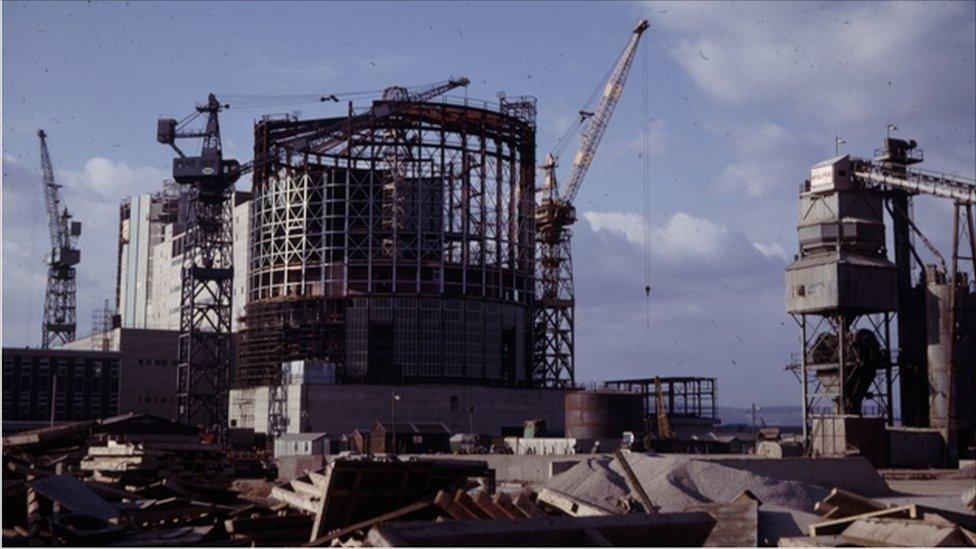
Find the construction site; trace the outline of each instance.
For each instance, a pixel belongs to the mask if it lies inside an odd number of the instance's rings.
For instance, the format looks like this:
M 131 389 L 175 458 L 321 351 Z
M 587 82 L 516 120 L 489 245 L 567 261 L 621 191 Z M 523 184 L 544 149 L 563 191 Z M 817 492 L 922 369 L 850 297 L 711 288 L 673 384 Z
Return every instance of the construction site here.
M 797 345 L 784 370 L 797 379 L 792 399 L 803 412 L 798 425 L 756 424 L 725 424 L 720 418 L 722 379 L 688 367 L 682 376 L 665 375 L 646 364 L 638 378 L 602 377 L 601 365 L 577 361 L 573 245 L 577 198 L 622 96 L 637 55 L 646 55 L 647 19 L 608 40 L 623 48 L 554 151 L 536 150 L 542 105 L 533 97 L 499 93 L 494 102 L 467 98 L 473 81 L 459 75 L 427 85 L 391 85 L 371 95 L 334 93 L 311 98 L 337 112 L 321 119 L 262 112 L 253 122 L 253 157 L 230 159 L 220 125 L 235 114 L 235 104 L 212 92 L 182 117 L 157 119 L 155 141 L 174 155 L 165 181 L 152 193 L 121 197 L 115 253 L 115 299 L 93 313 L 91 334 L 79 335 L 76 310 L 84 212 L 71 209 L 55 169 L 58 135 L 37 129 L 50 244 L 40 346 L 3 348 L 3 544 L 11 546 L 781 546 L 976 546 L 976 179 L 917 167 L 925 160 L 920 144 L 887 131 L 876 150 L 809 159 L 809 171 L 783 183 L 796 191 L 795 252 L 783 275 L 783 316 L 795 330 Z M 950 205 L 951 248 L 939 249 L 911 205 L 926 200 Z M 650 284 L 639 292 L 654 307 Z

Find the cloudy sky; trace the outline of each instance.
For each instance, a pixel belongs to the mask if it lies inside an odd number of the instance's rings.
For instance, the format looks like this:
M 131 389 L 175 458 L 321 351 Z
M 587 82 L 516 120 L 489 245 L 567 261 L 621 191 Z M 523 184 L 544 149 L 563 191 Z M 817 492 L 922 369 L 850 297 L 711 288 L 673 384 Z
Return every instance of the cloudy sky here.
M 125 196 L 158 189 L 169 165 L 170 151 L 154 142 L 155 120 L 161 116 L 182 117 L 210 91 L 259 108 L 231 108 L 222 119 L 226 150 L 243 161 L 250 157 L 252 120 L 263 114 L 296 111 L 309 118 L 337 112 L 338 107 L 284 103 L 280 95 L 380 89 L 391 84 L 420 84 L 462 74 L 472 79 L 467 96 L 493 100 L 497 91 L 539 98 L 539 157 L 553 146 L 622 49 L 639 17 L 651 22 L 623 98 L 577 201 L 580 219 L 574 230 L 577 299 L 577 378 L 588 381 L 627 376 L 705 375 L 718 377 L 721 405 L 793 404 L 799 401 L 799 385 L 782 367 L 799 342 L 796 326 L 783 310 L 783 270 L 794 253 L 797 189 L 813 163 L 833 155 L 834 135 L 845 137 L 843 151 L 868 157 L 880 145 L 886 123 L 897 123 L 899 135 L 918 140 L 925 151 L 925 167 L 972 176 L 976 165 L 976 4 L 971 2 L 899 3 L 483 3 L 355 4 L 169 3 L 33 3 L 3 2 L 3 345 L 39 344 L 48 235 L 38 173 L 37 127 L 45 130 L 68 207 L 84 225 L 78 284 L 79 333 L 87 333 L 92 310 L 114 295 L 118 202 Z M 941 249 L 948 249 L 948 204 L 920 198 L 914 206 L 918 222 Z M 643 231 L 642 131 L 650 127 L 649 231 Z M 644 299 L 644 250 L 650 257 L 652 300 Z M 645 67 L 650 118 L 642 117 Z

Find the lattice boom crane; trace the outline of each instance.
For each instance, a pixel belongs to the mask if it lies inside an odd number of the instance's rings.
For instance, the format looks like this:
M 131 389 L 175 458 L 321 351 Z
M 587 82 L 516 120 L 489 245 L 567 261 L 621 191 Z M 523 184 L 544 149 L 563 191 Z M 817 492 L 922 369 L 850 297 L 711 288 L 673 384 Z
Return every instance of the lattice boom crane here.
M 36 132 L 40 140 L 42 179 L 48 221 L 51 249 L 46 258 L 48 272 L 42 330 L 42 348 L 60 345 L 74 340 L 76 333 L 76 274 L 74 266 L 80 262 L 80 253 L 76 244 L 81 232 L 81 223 L 73 220 L 67 208 L 62 206 L 59 194 L 60 185 L 56 183 L 46 140 L 47 135 L 42 128 Z
M 557 159 L 553 153 L 548 154 L 543 168 L 546 172 L 542 200 L 536 209 L 538 288 L 534 324 L 536 330 L 534 356 L 536 380 L 547 386 L 570 386 L 575 383 L 574 364 L 574 318 L 575 302 L 573 284 L 570 228 L 576 219 L 573 201 L 581 186 L 621 95 L 642 35 L 649 25 L 642 19 L 634 29 L 630 40 L 611 72 L 599 103 L 592 113 L 580 113 L 589 118 L 580 140 L 580 145 L 564 187 L 561 192 L 555 173 Z

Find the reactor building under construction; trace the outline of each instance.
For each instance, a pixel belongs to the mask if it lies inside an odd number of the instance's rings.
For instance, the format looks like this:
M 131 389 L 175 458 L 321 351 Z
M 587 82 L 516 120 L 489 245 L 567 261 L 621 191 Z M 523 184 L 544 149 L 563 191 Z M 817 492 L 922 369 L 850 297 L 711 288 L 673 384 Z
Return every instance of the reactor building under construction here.
M 231 422 L 261 431 L 266 401 L 270 423 L 280 422 L 281 430 L 347 430 L 368 425 L 365 420 L 331 421 L 342 415 L 332 411 L 312 411 L 318 401 L 332 408 L 357 384 L 361 390 L 347 405 L 357 409 L 372 403 L 386 411 L 393 392 L 421 391 L 412 398 L 397 393 L 404 419 L 468 423 L 475 430 L 498 433 L 500 427 L 551 412 L 551 424 L 562 425 L 563 391 L 538 389 L 533 370 L 533 316 L 535 253 L 535 101 L 531 98 L 503 99 L 498 104 L 404 101 L 385 116 L 371 117 L 353 132 L 317 144 L 316 154 L 292 154 L 296 140 L 361 116 L 306 120 L 266 117 L 255 125 L 255 154 L 247 270 L 247 304 L 237 342 L 237 359 L 230 405 Z M 290 412 L 318 425 L 275 419 Z M 297 385 L 320 384 L 314 391 L 299 390 Z M 526 404 L 525 390 L 539 393 Z M 371 106 L 373 112 L 384 108 L 382 99 Z M 418 405 L 411 416 L 411 399 Z
M 344 140 L 338 140 L 318 155 L 294 158 L 281 149 L 280 141 L 313 128 L 341 123 L 343 119 L 303 120 L 265 119 L 255 127 L 255 157 L 279 159 L 254 172 L 247 305 L 236 379 L 238 387 L 276 383 L 282 360 L 316 357 L 335 364 L 338 380 L 353 382 L 450 382 L 514 386 L 531 384 L 531 315 L 534 263 L 534 103 L 502 103 L 500 110 L 443 103 L 411 103 Z

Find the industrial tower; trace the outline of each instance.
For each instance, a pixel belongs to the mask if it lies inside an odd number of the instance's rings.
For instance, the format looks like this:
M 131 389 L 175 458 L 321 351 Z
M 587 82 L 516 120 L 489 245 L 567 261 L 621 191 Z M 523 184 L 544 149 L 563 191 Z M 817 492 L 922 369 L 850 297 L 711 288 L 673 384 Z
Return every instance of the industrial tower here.
M 161 119 L 158 124 L 157 140 L 172 147 L 180 157 L 173 159 L 173 177 L 176 182 L 189 188 L 187 221 L 183 245 L 179 353 L 177 372 L 177 419 L 188 424 L 201 424 L 221 437 L 227 426 L 227 404 L 231 357 L 231 331 L 233 266 L 232 261 L 232 199 L 234 184 L 240 175 L 240 164 L 235 160 L 225 160 L 222 153 L 218 114 L 224 107 L 211 93 L 206 102 L 196 107 L 197 113 L 179 127 L 174 119 Z M 175 139 L 191 139 L 203 139 L 200 156 L 188 157 L 175 145 Z M 201 115 L 206 117 L 205 129 L 194 131 L 183 130 L 187 124 Z
M 580 112 L 581 116 L 589 119 L 582 135 L 572 168 L 561 191 L 555 173 L 558 158 L 552 153 L 548 154 L 544 165 L 545 175 L 542 199 L 536 210 L 538 287 L 534 322 L 536 331 L 534 346 L 535 378 L 544 385 L 552 387 L 571 386 L 575 384 L 575 305 L 571 243 L 571 226 L 577 221 L 573 202 L 587 172 L 621 95 L 642 35 L 649 25 L 642 19 L 634 29 L 630 40 L 611 72 L 599 103 L 592 113 Z
M 76 275 L 75 266 L 80 262 L 80 252 L 77 247 L 77 240 L 81 232 L 81 223 L 73 220 L 66 207 L 62 206 L 59 194 L 60 185 L 56 184 L 46 140 L 46 134 L 42 128 L 37 131 L 40 140 L 41 162 L 44 192 L 50 239 L 51 249 L 46 258 L 48 270 L 42 330 L 42 349 L 57 346 L 74 340 L 76 333 Z
M 915 142 L 888 137 L 871 159 L 842 156 L 816 164 L 800 192 L 799 255 L 786 271 L 787 309 L 801 326 L 803 347 L 798 363 L 794 365 L 803 387 L 804 436 L 810 436 L 813 415 L 881 415 L 890 426 L 894 423 L 893 380 L 899 376 L 903 425 L 936 427 L 942 431 L 950 463 L 955 459 L 956 449 L 970 444 L 976 421 L 976 292 L 973 287 L 976 251 L 973 211 L 976 200 L 976 181 L 908 167 L 923 161 Z M 950 199 L 954 201 L 952 257 L 950 266 L 909 217 L 910 198 L 920 194 Z M 939 265 L 925 265 L 910 240 L 912 231 L 932 253 Z M 884 215 L 886 209 L 893 223 L 895 262 L 888 261 Z M 896 315 L 899 336 L 898 355 L 892 354 L 890 334 Z M 917 262 L 922 278 L 916 287 L 912 284 L 912 261 Z

